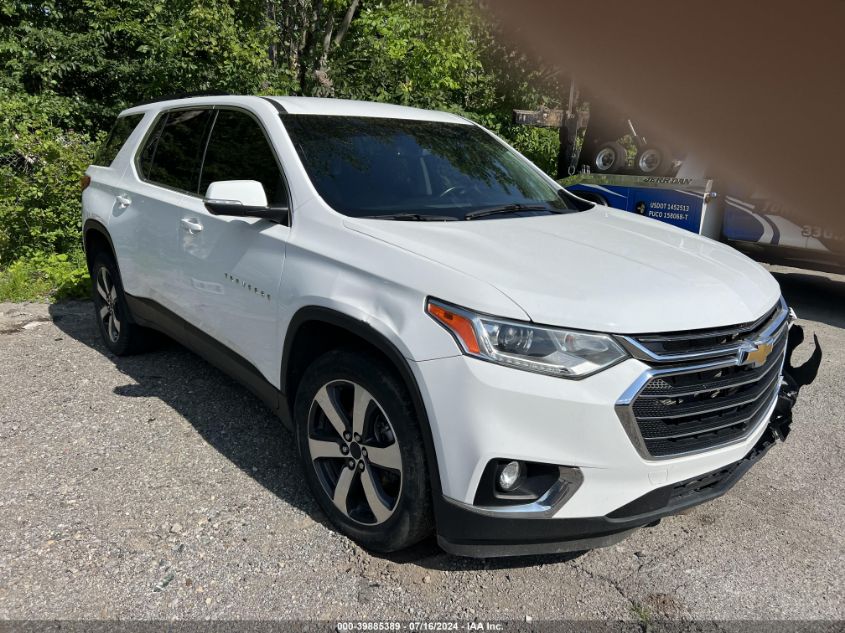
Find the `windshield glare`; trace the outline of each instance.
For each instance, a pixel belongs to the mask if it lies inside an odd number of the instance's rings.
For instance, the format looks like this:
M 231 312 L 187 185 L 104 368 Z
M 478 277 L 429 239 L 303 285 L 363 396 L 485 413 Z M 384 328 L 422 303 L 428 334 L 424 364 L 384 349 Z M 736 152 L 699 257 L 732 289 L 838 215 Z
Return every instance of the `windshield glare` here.
M 312 182 L 323 199 L 338 212 L 355 217 L 412 214 L 462 219 L 469 213 L 513 205 L 541 207 L 504 216 L 547 214 L 573 208 L 558 193 L 558 189 L 539 174 L 520 156 L 477 126 L 468 124 L 375 118 L 284 114 L 283 121 Z

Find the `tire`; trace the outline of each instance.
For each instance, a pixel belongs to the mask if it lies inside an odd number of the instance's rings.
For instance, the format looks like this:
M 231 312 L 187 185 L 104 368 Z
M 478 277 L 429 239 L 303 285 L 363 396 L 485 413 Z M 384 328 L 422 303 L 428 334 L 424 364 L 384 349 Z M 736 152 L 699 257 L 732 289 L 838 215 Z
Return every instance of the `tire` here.
M 104 344 L 114 355 L 121 356 L 143 353 L 151 347 L 155 339 L 154 333 L 134 323 L 126 301 L 118 268 L 110 253 L 100 252 L 95 255 L 90 272 L 92 283 L 92 296 L 94 304 L 95 316 Z
M 670 170 L 673 162 L 671 156 L 665 148 L 658 146 L 647 145 L 639 149 L 634 161 L 634 165 L 637 173 L 649 176 L 665 176 Z
M 368 549 L 380 552 L 392 552 L 411 546 L 429 535 L 433 529 L 431 494 L 421 432 L 407 389 L 391 369 L 379 358 L 369 353 L 343 349 L 326 353 L 313 362 L 306 371 L 297 390 L 294 408 L 294 422 L 298 451 L 308 485 L 323 511 L 340 531 Z
M 591 172 L 598 173 L 615 173 L 625 168 L 627 161 L 627 150 L 619 143 L 615 141 L 604 143 L 597 148 L 595 153 L 592 157 L 590 166 Z

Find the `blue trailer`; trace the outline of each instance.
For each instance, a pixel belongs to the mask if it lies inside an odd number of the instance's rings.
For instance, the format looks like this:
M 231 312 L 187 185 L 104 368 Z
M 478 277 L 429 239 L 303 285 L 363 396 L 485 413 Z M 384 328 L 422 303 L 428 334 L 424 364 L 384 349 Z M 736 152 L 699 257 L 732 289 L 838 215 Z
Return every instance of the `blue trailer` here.
M 768 198 L 731 190 L 729 186 L 707 178 L 643 176 L 584 173 L 565 178 L 560 181 L 569 191 L 587 200 L 661 221 L 729 244 L 759 261 L 836 272 L 845 271 L 845 239 L 825 227 L 803 223 L 787 209 Z
M 561 149 L 558 162 L 559 182 L 571 192 L 585 199 L 664 222 L 729 244 L 759 261 L 836 272 L 845 272 L 845 236 L 826 227 L 807 223 L 800 214 L 757 192 L 744 190 L 733 183 L 709 178 L 707 167 L 652 133 L 647 133 L 622 114 L 609 108 L 597 108 L 594 101 L 587 110 L 571 108 L 560 116 Z M 547 116 L 525 123 L 545 126 Z M 574 86 L 570 94 L 570 104 L 579 103 Z

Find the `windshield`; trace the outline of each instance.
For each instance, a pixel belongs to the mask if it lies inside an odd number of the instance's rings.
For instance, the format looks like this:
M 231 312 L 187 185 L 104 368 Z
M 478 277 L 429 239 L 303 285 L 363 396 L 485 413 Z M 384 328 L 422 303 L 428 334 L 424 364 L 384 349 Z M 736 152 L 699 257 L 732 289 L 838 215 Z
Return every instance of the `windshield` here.
M 283 121 L 312 182 L 324 200 L 341 214 L 357 217 L 377 217 L 399 219 L 465 219 L 468 215 L 506 217 L 555 213 L 572 209 L 573 205 L 559 194 L 559 190 L 516 153 L 477 126 L 466 124 L 360 117 L 344 117 L 317 115 L 282 115 Z

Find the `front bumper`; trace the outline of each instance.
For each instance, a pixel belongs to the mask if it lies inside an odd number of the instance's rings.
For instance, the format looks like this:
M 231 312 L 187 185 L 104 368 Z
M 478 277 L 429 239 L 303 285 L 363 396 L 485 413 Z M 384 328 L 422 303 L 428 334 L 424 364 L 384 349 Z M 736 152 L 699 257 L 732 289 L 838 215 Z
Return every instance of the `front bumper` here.
M 446 551 L 455 555 L 482 558 L 572 552 L 607 546 L 621 541 L 637 528 L 656 524 L 661 518 L 713 499 L 726 493 L 785 433 L 773 422 L 767 428 L 751 451 L 739 461 L 698 477 L 658 488 L 606 516 L 562 519 L 516 519 L 497 517 L 481 514 L 441 498 L 437 512 L 438 543 Z
M 470 557 L 572 551 L 607 545 L 624 538 L 631 530 L 724 493 L 735 483 L 770 444 L 765 421 L 741 441 L 705 452 L 671 459 L 649 460 L 638 453 L 620 420 L 615 405 L 623 394 L 648 367 L 634 358 L 584 380 L 572 381 L 519 371 L 463 356 L 412 363 L 429 416 L 442 493 L 435 502 L 438 537 L 445 550 Z M 473 505 L 485 465 L 493 459 L 511 459 L 577 468 L 584 477 L 579 488 L 561 504 L 545 507 L 541 505 L 516 515 Z M 723 471 L 730 466 L 730 472 L 697 493 L 680 497 L 672 492 L 677 486 L 701 480 L 702 476 Z M 769 420 L 775 405 L 773 401 L 762 420 Z

